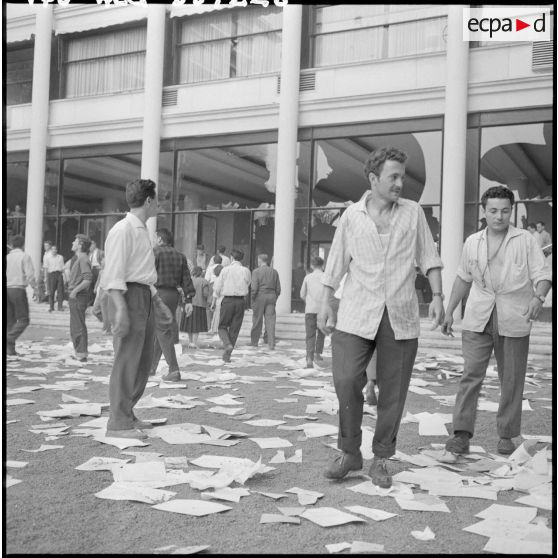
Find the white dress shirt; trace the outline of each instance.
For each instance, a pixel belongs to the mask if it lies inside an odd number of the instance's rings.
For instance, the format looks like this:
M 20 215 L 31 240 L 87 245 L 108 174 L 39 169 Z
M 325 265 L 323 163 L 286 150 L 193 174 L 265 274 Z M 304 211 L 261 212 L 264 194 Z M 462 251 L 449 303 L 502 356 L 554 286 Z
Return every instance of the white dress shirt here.
M 313 313 L 317 314 L 320 310 L 324 291 L 324 287 L 321 281 L 323 274 L 323 269 L 317 269 L 306 275 L 303 281 L 300 292 L 300 296 L 305 302 L 305 313 Z
M 52 253 L 52 251 L 49 251 L 44 254 L 43 263 L 44 269 L 49 273 L 57 271 L 64 271 L 64 260 L 62 255 L 58 253 L 55 257 Z
M 249 269 L 243 266 L 240 262 L 233 260 L 230 264 L 222 269 L 220 274 L 214 284 L 214 291 L 217 298 L 220 296 L 247 296 L 251 280 L 251 274 Z

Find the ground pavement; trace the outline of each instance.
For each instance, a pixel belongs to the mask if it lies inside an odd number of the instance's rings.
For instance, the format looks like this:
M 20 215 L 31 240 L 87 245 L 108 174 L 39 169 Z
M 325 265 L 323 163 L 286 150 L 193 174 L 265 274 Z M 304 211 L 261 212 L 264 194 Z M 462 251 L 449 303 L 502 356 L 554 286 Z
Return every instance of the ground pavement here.
M 337 403 L 332 385 L 329 348 L 320 369 L 304 369 L 303 343 L 279 341 L 274 352 L 243 346 L 234 351 L 231 364 L 223 365 L 217 344 L 202 336 L 199 349 L 186 349 L 179 359 L 183 380 L 176 384 L 160 383 L 166 368 L 163 362 L 136 410 L 139 418 L 157 423 L 147 440 L 135 446 L 104 437 L 112 350 L 110 338 L 97 331 L 90 335 L 90 359 L 85 365 L 72 360 L 66 331 L 29 326 L 17 347 L 23 356 L 6 361 L 6 474 L 5 542 L 7 553 L 182 553 L 200 551 L 212 553 L 293 553 L 364 552 L 409 553 L 550 552 L 552 394 L 550 361 L 531 361 L 525 393 L 522 433 L 526 444 L 509 459 L 496 454 L 495 409 L 499 393 L 496 369 L 491 365 L 483 390 L 471 455 L 453 462 L 441 449 L 451 427 L 451 411 L 463 360 L 458 355 L 442 354 L 434 347 L 419 350 L 395 458 L 388 463 L 395 476 L 392 490 L 375 490 L 366 474 L 370 463 L 370 445 L 375 422 L 375 408 L 366 406 L 363 424 L 364 469 L 338 481 L 327 480 L 321 474 L 336 451 Z

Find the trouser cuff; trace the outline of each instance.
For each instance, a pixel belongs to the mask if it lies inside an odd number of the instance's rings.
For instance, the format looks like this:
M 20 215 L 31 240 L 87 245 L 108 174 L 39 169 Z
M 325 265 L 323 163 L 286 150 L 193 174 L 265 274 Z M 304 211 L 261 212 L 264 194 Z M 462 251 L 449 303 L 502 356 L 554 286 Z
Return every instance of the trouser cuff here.
M 343 451 L 352 454 L 357 455 L 359 454 L 362 441 L 362 433 L 359 433 L 357 436 L 349 437 L 338 436 L 338 448 Z

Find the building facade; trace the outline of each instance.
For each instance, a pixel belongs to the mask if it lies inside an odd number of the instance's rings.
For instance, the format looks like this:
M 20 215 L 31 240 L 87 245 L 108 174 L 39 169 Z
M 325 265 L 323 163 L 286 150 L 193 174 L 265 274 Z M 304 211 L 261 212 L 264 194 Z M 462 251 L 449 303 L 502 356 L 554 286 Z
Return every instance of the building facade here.
M 125 183 L 139 176 L 157 181 L 160 212 L 152 228 L 166 226 L 174 232 L 175 246 L 193 260 L 198 243 L 211 255 L 219 245 L 244 249 L 247 264 L 253 269 L 258 252 L 271 255 L 285 287 L 277 308 L 281 313 L 300 308 L 297 292 L 312 254 L 327 257 L 337 221 L 345 206 L 358 200 L 367 188 L 362 166 L 371 149 L 390 144 L 409 153 L 403 196 L 421 203 L 444 262 L 444 291 L 450 290 L 464 238 L 483 226 L 479 198 L 490 185 L 505 184 L 516 193 L 513 224 L 524 229 L 529 222 L 544 221 L 551 236 L 553 180 L 553 42 L 467 43 L 461 39 L 461 6 L 419 5 L 289 5 L 283 8 L 270 6 L 117 6 L 81 5 L 39 7 L 7 4 L 5 16 L 6 58 L 6 133 L 5 188 L 8 234 L 25 233 L 26 248 L 39 268 L 43 240 L 53 240 L 67 259 L 75 233 L 83 232 L 102 245 L 111 226 L 125 215 Z

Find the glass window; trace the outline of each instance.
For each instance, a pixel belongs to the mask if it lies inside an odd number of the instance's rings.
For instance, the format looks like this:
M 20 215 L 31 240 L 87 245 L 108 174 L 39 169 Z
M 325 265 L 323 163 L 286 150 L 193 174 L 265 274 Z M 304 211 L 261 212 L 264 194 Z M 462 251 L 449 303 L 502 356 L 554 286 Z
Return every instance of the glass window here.
M 314 63 L 316 67 L 394 57 L 420 54 L 445 50 L 445 37 L 447 20 L 445 16 L 420 18 L 420 9 L 428 6 L 356 5 L 344 5 L 323 6 L 315 8 L 314 49 Z
M 94 157 L 70 159 L 65 159 L 64 168 L 62 205 L 60 209 L 60 214 L 76 214 L 111 213 L 126 212 L 128 208 L 125 197 L 125 187 L 128 182 L 140 176 L 141 158 L 140 154 L 127 154 L 102 157 Z
M 281 34 L 282 10 L 275 7 L 262 8 L 250 6 L 241 10 L 235 10 L 185 19 L 180 26 L 178 49 L 179 57 L 179 83 L 192 83 L 241 76 L 247 76 L 280 71 Z
M 65 96 L 67 98 L 135 90 L 143 88 L 144 83 L 146 36 L 146 27 L 122 29 L 104 33 L 69 39 L 65 45 L 64 54 Z
M 159 166 L 159 175 L 157 184 L 157 188 L 159 209 L 160 212 L 172 212 L 173 169 L 174 165 L 174 152 L 165 152 L 160 153 Z
M 17 234 L 25 234 L 25 217 L 27 197 L 28 167 L 28 162 L 14 162 L 5 165 L 6 175 L 6 197 L 5 201 L 6 205 L 6 233 L 7 237 Z
M 406 175 L 402 195 L 406 198 L 419 202 L 423 205 L 440 205 L 442 145 L 442 131 L 425 132 L 378 136 L 364 136 L 316 141 L 313 199 L 313 206 L 321 207 L 358 201 L 370 185 L 364 175 L 364 164 L 370 153 L 379 147 L 391 145 L 407 153 Z
M 549 122 L 528 124 L 484 127 L 481 132 L 481 151 L 479 189 L 479 199 L 490 186 L 505 185 L 513 191 L 517 200 L 538 202 L 531 204 L 517 204 L 517 226 L 523 228 L 532 220 L 544 220 L 547 224 L 546 228 L 551 232 L 552 224 L 552 210 L 553 190 L 552 169 L 554 149 L 553 140 L 553 124 Z
M 8 48 L 6 51 L 6 71 L 5 75 L 6 91 L 6 105 L 12 105 L 30 103 L 32 94 L 33 61 L 34 49 L 33 45 L 17 48 Z
M 178 158 L 175 197 L 175 210 L 182 211 L 206 209 L 206 210 L 266 207 L 274 203 L 277 159 L 277 144 L 257 144 L 259 145 L 219 147 L 178 152 Z

